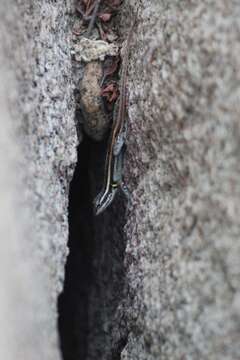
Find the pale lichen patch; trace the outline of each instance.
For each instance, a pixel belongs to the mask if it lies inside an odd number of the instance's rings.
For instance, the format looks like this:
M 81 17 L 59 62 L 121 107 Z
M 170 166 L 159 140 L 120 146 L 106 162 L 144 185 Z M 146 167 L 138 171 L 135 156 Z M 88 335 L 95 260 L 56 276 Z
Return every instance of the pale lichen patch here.
M 86 38 L 83 37 L 78 43 L 74 45 L 73 53 L 76 61 L 80 61 L 89 62 L 98 60 L 102 61 L 104 60 L 106 56 L 117 56 L 119 50 L 117 45 L 115 44 L 110 44 L 102 40 L 94 40 Z

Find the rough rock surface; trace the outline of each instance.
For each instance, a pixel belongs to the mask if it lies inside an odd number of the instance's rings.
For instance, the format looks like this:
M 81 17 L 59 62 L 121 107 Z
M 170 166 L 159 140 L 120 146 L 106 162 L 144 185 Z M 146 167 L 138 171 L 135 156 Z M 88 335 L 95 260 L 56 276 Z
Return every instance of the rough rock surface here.
M 1 218 L 0 225 L 1 246 L 0 257 L 0 280 L 1 284 L 0 305 L 1 330 L 0 337 L 0 358 L 6 360 L 20 359 L 29 360 L 41 359 L 54 360 L 60 359 L 57 328 L 57 297 L 62 287 L 67 250 L 68 226 L 67 217 L 68 187 L 76 157 L 76 145 L 77 141 L 74 120 L 73 86 L 71 80 L 71 70 L 70 47 L 68 41 L 70 2 L 61 0 L 57 2 L 50 1 L 22 1 L 6 0 L 0 4 L 0 92 L 1 114 L 0 151 L 0 187 L 1 197 L 0 214 Z
M 126 278 L 129 285 L 127 302 L 120 306 L 116 318 L 126 317 L 124 325 L 129 331 L 125 347 L 121 355 L 121 360 L 192 359 L 238 359 L 240 355 L 240 215 L 240 124 L 240 84 L 240 3 L 233 0 L 205 1 L 152 1 L 142 0 L 140 6 L 138 27 L 133 41 L 135 49 L 131 64 L 130 111 L 130 133 L 128 143 L 128 182 L 132 189 L 134 202 L 125 227 L 128 239 L 125 260 L 127 271 Z
M 138 23 L 133 40 L 129 75 L 130 117 L 126 171 L 126 179 L 133 195 L 133 202 L 125 217 L 124 201 L 119 197 L 100 218 L 91 218 L 89 186 L 86 182 L 89 163 L 92 167 L 91 180 L 97 188 L 99 168 L 96 153 L 105 153 L 102 144 L 85 144 L 89 158 L 83 154 L 84 172 L 81 167 L 76 176 L 73 208 L 80 207 L 81 219 L 74 211 L 75 252 L 72 252 L 74 273 L 69 272 L 68 310 L 71 316 L 69 335 L 70 351 L 68 359 L 106 360 L 115 359 L 129 360 L 238 359 L 240 354 L 240 241 L 240 185 L 239 181 L 240 133 L 239 121 L 240 75 L 240 5 L 238 1 L 212 0 L 151 0 L 125 1 L 122 16 L 122 28 L 125 35 L 130 26 L 129 5 L 135 9 L 139 4 Z M 0 321 L 0 358 L 6 360 L 56 360 L 60 358 L 56 325 L 57 320 L 56 301 L 62 286 L 67 249 L 67 210 L 68 186 L 76 156 L 76 139 L 68 28 L 71 3 L 67 1 L 5 1 L 0 7 L 0 102 L 2 115 L 0 138 L 0 189 L 1 193 L 0 216 L 1 249 L 0 254 Z M 79 189 L 78 175 L 84 173 L 81 179 L 84 191 L 77 197 Z M 80 204 L 79 199 L 84 198 L 85 202 Z
M 239 263 L 240 251 L 240 203 L 239 162 L 240 150 L 239 105 L 240 87 L 239 26 L 240 6 L 235 0 L 201 1 L 143 0 L 126 2 L 122 11 L 121 26 L 125 38 L 131 23 L 130 4 L 134 10 L 139 5 L 138 21 L 133 38 L 129 72 L 130 118 L 126 167 L 126 180 L 133 194 L 132 205 L 125 215 L 124 203 L 120 196 L 115 199 L 113 205 L 87 225 L 76 223 L 71 267 L 76 270 L 68 273 L 68 285 L 69 291 L 66 302 L 71 310 L 65 314 L 69 320 L 66 334 L 69 338 L 66 347 L 67 359 L 75 360 L 80 357 L 89 360 L 129 360 L 238 359 L 240 352 L 240 267 Z M 98 187 L 99 165 L 97 161 L 99 150 L 96 144 L 89 161 L 96 173 L 92 178 L 97 183 L 92 187 Z M 85 245 L 80 242 L 79 234 L 85 232 Z M 80 261 L 87 252 L 86 267 Z M 86 202 L 79 213 L 86 214 Z M 88 274 L 89 281 L 84 280 L 83 273 Z M 89 309 L 86 314 L 82 304 Z

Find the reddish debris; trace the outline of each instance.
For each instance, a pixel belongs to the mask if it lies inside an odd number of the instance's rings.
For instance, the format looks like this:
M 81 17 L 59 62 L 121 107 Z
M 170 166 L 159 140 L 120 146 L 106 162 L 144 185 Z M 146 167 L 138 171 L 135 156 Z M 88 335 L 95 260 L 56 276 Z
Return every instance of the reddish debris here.
M 118 98 L 119 94 L 118 88 L 115 82 L 111 82 L 103 88 L 101 92 L 101 96 L 106 98 L 106 100 L 110 103 L 114 102 L 117 98 Z
M 107 22 L 111 19 L 112 15 L 111 13 L 102 13 L 98 15 L 98 19 L 99 17 L 103 22 Z
M 100 24 L 101 22 L 105 23 L 111 20 L 113 13 L 117 11 L 122 1 L 123 0 L 101 0 L 100 5 L 101 11 L 94 15 L 95 17 L 97 14 L 97 18 L 100 20 Z M 91 20 L 91 16 L 93 16 L 95 7 L 97 4 L 97 0 L 79 0 L 76 4 L 76 9 L 81 15 L 85 21 L 87 21 Z M 103 29 L 102 28 L 100 32 L 102 40 L 103 39 L 107 37 L 103 34 Z

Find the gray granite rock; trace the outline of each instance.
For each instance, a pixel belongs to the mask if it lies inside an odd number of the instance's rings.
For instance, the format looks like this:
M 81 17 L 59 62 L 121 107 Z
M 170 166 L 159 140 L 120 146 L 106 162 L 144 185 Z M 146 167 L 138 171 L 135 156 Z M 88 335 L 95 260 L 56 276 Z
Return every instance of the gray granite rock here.
M 75 262 L 92 263 L 88 269 L 89 279 L 85 291 L 75 275 L 79 299 L 86 290 L 86 308 L 75 307 L 75 335 L 85 331 L 87 360 L 116 359 L 128 360 L 221 359 L 237 360 L 240 355 L 240 268 L 239 264 L 240 248 L 240 201 L 239 165 L 240 149 L 239 109 L 240 29 L 240 4 L 235 0 L 201 1 L 143 0 L 139 2 L 130 0 L 122 10 L 122 31 L 127 33 L 131 20 L 128 6 L 139 5 L 138 24 L 133 38 L 129 75 L 129 132 L 126 162 L 126 180 L 133 194 L 132 205 L 125 216 L 125 204 L 120 198 L 99 218 L 88 224 L 95 237 L 85 245 L 92 258 L 76 257 Z M 1 194 L 0 213 L 1 250 L 0 255 L 0 320 L 0 359 L 52 360 L 60 359 L 57 329 L 57 297 L 62 288 L 67 250 L 68 227 L 67 222 L 68 188 L 76 158 L 77 139 L 74 123 L 74 104 L 69 40 L 70 1 L 6 1 L 0 5 L 0 92 L 1 118 L 0 147 L 0 190 Z M 79 322 L 83 313 L 87 313 L 87 325 L 84 329 Z M 75 349 L 79 355 L 82 344 L 80 340 Z M 93 174 L 100 170 L 92 164 Z
M 240 193 L 239 172 L 240 141 L 239 116 L 240 74 L 239 41 L 240 27 L 239 23 L 240 5 L 235 1 L 156 1 L 127 1 L 122 9 L 121 22 L 123 37 L 127 34 L 133 17 L 130 10 L 139 6 L 138 21 L 133 38 L 129 74 L 129 126 L 125 167 L 125 179 L 132 193 L 132 206 L 125 212 L 124 200 L 119 196 L 105 213 L 94 220 L 91 280 L 88 285 L 88 314 L 86 356 L 87 360 L 129 360 L 238 359 L 240 355 L 240 296 L 240 267 L 239 262 L 240 250 L 239 197 Z M 73 333 L 84 331 L 77 316 Z M 81 291 L 77 290 L 78 294 L 78 305 L 81 298 Z M 95 166 L 95 173 L 99 173 L 99 167 Z M 81 314 L 79 307 L 75 314 Z
M 130 74 L 130 128 L 127 165 L 128 181 L 133 193 L 133 205 L 125 228 L 128 240 L 125 259 L 127 271 L 128 299 L 120 305 L 116 318 L 126 317 L 122 329 L 128 328 L 129 334 L 121 356 L 121 360 L 190 359 L 238 359 L 240 355 L 240 239 L 240 129 L 239 125 L 240 107 L 240 41 L 240 3 L 235 1 L 149 1 L 143 0 L 140 5 L 138 26 L 133 41 L 134 45 Z
M 55 360 L 60 359 L 57 326 L 57 296 L 62 288 L 67 250 L 68 224 L 67 220 L 68 188 L 76 158 L 76 149 L 77 141 L 74 120 L 74 108 L 69 39 L 69 25 L 70 1 L 22 1 L 6 0 L 0 4 L 0 93 L 1 115 L 0 150 L 0 191 L 1 195 L 0 214 L 0 232 L 1 240 L 0 263 L 0 280 L 1 284 L 0 307 L 1 330 L 0 337 L 0 358 L 6 360 L 33 360 L 38 359 Z

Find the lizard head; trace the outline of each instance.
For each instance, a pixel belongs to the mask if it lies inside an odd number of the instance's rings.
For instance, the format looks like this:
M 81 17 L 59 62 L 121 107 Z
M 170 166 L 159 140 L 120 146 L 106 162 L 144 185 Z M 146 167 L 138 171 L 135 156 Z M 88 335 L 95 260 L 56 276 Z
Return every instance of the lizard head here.
M 118 188 L 112 188 L 111 191 L 107 192 L 100 192 L 96 197 L 93 202 L 94 208 L 94 213 L 96 216 L 102 213 L 112 202 L 115 196 L 117 189 Z

